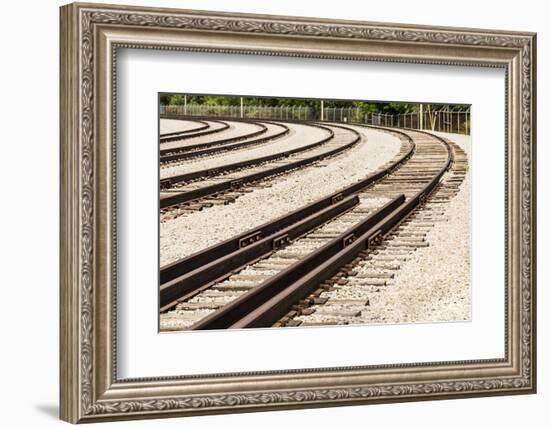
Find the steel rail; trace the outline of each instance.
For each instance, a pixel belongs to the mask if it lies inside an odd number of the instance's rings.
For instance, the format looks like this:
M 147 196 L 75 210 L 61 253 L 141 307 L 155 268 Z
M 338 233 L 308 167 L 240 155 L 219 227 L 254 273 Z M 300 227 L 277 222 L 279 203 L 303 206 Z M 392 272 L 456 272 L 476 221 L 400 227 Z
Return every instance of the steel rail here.
M 231 328 L 234 324 L 243 320 L 257 308 L 275 299 L 279 302 L 277 296 L 295 282 L 309 276 L 308 272 L 313 271 L 327 260 L 340 255 L 341 250 L 345 250 L 349 245 L 350 240 L 349 236 L 361 236 L 404 203 L 405 197 L 402 195 L 392 200 L 363 220 L 293 265 L 268 279 L 261 284 L 226 305 L 200 320 L 189 328 L 194 330 Z M 284 310 L 281 316 L 275 318 L 272 323 L 279 319 L 288 310 Z M 305 293 L 310 294 L 314 289 L 308 289 Z
M 326 127 L 323 127 L 319 125 L 312 124 L 311 126 L 321 128 L 328 131 L 329 135 L 313 143 L 307 145 L 286 150 L 269 155 L 233 163 L 222 166 L 204 169 L 193 172 L 178 175 L 166 178 L 160 180 L 160 186 L 165 189 L 180 182 L 194 180 L 202 178 L 210 177 L 224 173 L 256 165 L 278 159 L 287 157 L 294 154 L 314 148 L 327 142 L 334 138 L 334 131 Z
M 266 255 L 272 253 L 314 229 L 348 211 L 359 204 L 359 197 L 355 195 L 329 206 L 285 227 L 270 235 L 262 238 L 260 234 L 249 235 L 239 242 L 239 248 L 235 251 L 206 263 L 199 267 L 164 284 L 160 288 L 160 311 L 164 312 L 174 306 L 180 300 L 189 298 L 206 289 L 233 272 Z
M 186 121 L 193 122 L 201 124 L 201 126 L 190 129 L 178 131 L 163 133 L 158 133 L 162 143 L 164 138 L 170 137 L 178 135 L 182 135 L 186 136 L 187 134 L 196 133 L 209 128 L 210 126 L 207 122 L 200 120 L 196 120 L 186 119 Z M 169 120 L 179 120 L 177 119 L 166 119 Z
M 419 206 L 420 206 L 433 190 L 452 163 L 453 157 L 452 151 L 445 139 L 423 132 L 434 137 L 443 143 L 447 150 L 447 161 L 425 186 L 406 202 L 402 194 L 366 218 L 323 246 L 279 273 L 197 322 L 189 328 L 193 330 L 235 328 L 263 327 L 270 326 L 287 313 L 291 306 L 297 301 L 312 293 L 321 282 L 333 276 L 339 268 L 356 258 L 360 252 L 367 250 L 380 243 L 384 236 Z
M 230 124 L 220 120 L 209 120 L 210 122 L 215 123 L 221 123 L 222 126 L 212 129 L 212 126 L 210 125 L 207 126 L 206 130 L 191 134 L 187 134 L 179 135 L 179 134 L 163 136 L 162 134 L 160 137 L 160 144 L 164 143 L 176 141 L 196 138 L 205 136 L 221 132 L 228 129 L 230 126 Z
M 267 123 L 276 125 L 282 127 L 282 130 L 277 133 L 257 138 L 246 138 L 241 142 L 237 142 L 233 144 L 221 144 L 220 146 L 216 145 L 204 149 L 191 151 L 191 150 L 176 154 L 166 156 L 160 159 L 164 162 L 183 160 L 214 153 L 219 153 L 258 144 L 269 141 L 275 140 L 288 134 L 291 130 L 286 125 L 277 123 L 265 122 L 265 121 L 261 123 Z M 195 146 L 189 147 L 190 148 L 194 148 Z
M 285 227 L 333 204 L 359 192 L 364 190 L 400 167 L 414 154 L 415 146 L 411 138 L 405 134 L 410 146 L 406 152 L 389 166 L 379 171 L 370 174 L 362 180 L 341 189 L 325 197 L 259 226 L 203 250 L 164 266 L 160 270 L 160 283 L 163 284 L 215 260 L 240 249 L 241 245 L 253 236 L 266 237 Z
M 252 124 L 260 128 L 240 135 L 218 139 L 212 141 L 194 144 L 182 145 L 176 147 L 164 148 L 160 148 L 160 161 L 163 162 L 178 160 L 177 155 L 181 153 L 184 153 L 190 150 L 206 148 L 240 141 L 260 135 L 267 132 L 268 128 L 263 123 L 254 121 L 240 121 L 240 123 Z M 224 131 L 230 126 L 229 123 L 224 123 L 228 126 L 223 129 Z M 204 134 L 199 136 L 205 136 Z
M 194 200 L 207 196 L 233 189 L 237 189 L 247 183 L 253 182 L 294 169 L 298 168 L 336 154 L 350 148 L 361 140 L 361 136 L 358 132 L 353 130 L 356 136 L 352 141 L 339 147 L 322 153 L 269 169 L 252 173 L 247 175 L 192 190 L 179 192 L 171 196 L 164 197 L 160 201 L 160 208 L 164 208 L 176 204 Z M 320 143 L 315 143 L 315 145 L 320 145 Z

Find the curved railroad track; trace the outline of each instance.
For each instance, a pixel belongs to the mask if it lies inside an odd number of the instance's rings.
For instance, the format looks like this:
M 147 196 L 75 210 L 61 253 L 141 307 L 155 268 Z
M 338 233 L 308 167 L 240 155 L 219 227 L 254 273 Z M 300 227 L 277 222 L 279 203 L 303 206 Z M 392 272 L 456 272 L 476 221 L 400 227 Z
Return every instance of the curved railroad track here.
M 181 135 L 185 137 L 190 134 L 194 134 L 209 128 L 211 126 L 208 122 L 201 120 L 197 120 L 192 118 L 184 119 L 171 119 L 161 118 L 161 129 L 162 127 L 162 120 L 169 120 L 173 123 L 170 127 L 176 127 L 179 123 L 182 128 L 174 131 L 160 132 L 160 143 L 165 142 L 166 138 L 168 138 Z
M 317 289 L 302 298 L 291 306 L 290 310 L 272 325 L 277 327 L 364 324 L 363 312 L 368 313 L 372 297 L 385 288 L 399 282 L 402 263 L 414 257 L 416 251 L 421 251 L 429 246 L 428 240 L 429 234 L 439 222 L 445 221 L 445 205 L 457 194 L 469 168 L 466 153 L 457 145 L 448 141 L 452 154 L 452 165 L 422 205 L 413 211 L 396 226 L 389 231 L 378 246 L 360 252 L 358 257 L 348 263 L 338 267 L 337 272 L 329 278 L 321 282 Z
M 161 163 L 174 161 L 179 159 L 178 155 L 182 154 L 192 149 L 201 149 L 219 145 L 226 144 L 257 136 L 267 132 L 267 126 L 260 122 L 244 120 L 221 121 L 217 120 L 212 124 L 215 124 L 216 128 L 211 127 L 208 131 L 206 131 L 201 134 L 193 135 L 188 138 L 178 138 L 162 144 L 159 151 Z
M 372 174 L 367 178 L 331 196 L 248 232 L 164 267 L 161 271 L 161 312 L 169 311 L 161 316 L 162 329 L 203 329 L 266 326 L 293 326 L 299 324 L 315 324 L 316 320 L 303 320 L 319 311 L 316 306 L 324 306 L 330 298 L 322 296 L 333 288 L 347 284 L 346 274 L 353 275 L 353 267 L 374 258 L 378 267 L 369 273 L 372 286 L 377 286 L 391 276 L 395 263 L 386 262 L 388 271 L 379 271 L 385 256 L 400 256 L 401 252 L 415 249 L 426 244 L 419 230 L 440 213 L 434 206 L 455 194 L 467 168 L 464 153 L 457 147 L 433 135 L 416 131 L 398 131 L 393 129 L 388 131 L 405 136 L 410 143 L 398 160 L 389 167 Z M 345 316 L 339 316 L 341 323 L 349 322 Z M 444 175 L 452 165 L 451 173 Z
M 258 121 L 259 122 L 255 122 L 263 127 L 261 132 L 251 136 L 234 137 L 203 143 L 190 144 L 182 147 L 177 153 L 161 156 L 161 169 L 177 166 L 190 159 L 206 156 L 212 157 L 214 155 L 220 154 L 253 146 L 274 141 L 289 134 L 290 130 L 288 126 L 282 123 L 271 122 L 267 121 Z
M 225 204 L 233 201 L 241 194 L 248 192 L 250 183 L 255 186 L 270 185 L 269 180 L 276 176 L 307 166 L 326 158 L 340 153 L 352 147 L 361 140 L 361 135 L 356 130 L 336 124 L 322 125 L 307 122 L 307 126 L 312 126 L 326 131 L 325 137 L 308 144 L 243 161 L 211 168 L 197 170 L 189 173 L 174 176 L 161 180 L 161 190 L 160 199 L 161 215 L 176 210 L 190 211 L 197 210 L 217 204 Z
M 184 119 L 188 121 L 194 121 L 201 124 L 201 126 L 193 129 L 186 130 L 167 133 L 160 135 L 160 143 L 163 144 L 176 141 L 180 141 L 202 137 L 218 133 L 224 131 L 230 127 L 230 124 L 223 121 L 210 119 L 208 120 L 199 120 L 192 117 Z

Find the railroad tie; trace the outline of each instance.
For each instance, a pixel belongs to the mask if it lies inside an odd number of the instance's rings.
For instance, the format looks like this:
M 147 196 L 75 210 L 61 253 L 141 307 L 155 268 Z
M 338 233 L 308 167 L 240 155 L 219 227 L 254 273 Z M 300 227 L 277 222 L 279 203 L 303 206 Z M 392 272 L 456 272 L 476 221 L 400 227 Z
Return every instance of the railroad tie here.
M 359 317 L 364 307 L 359 308 L 355 308 L 339 307 L 328 305 L 323 305 L 318 308 L 315 313 L 320 316 L 327 316 L 325 315 L 336 317 Z
M 388 280 L 383 278 L 367 277 L 358 277 L 356 276 L 351 279 L 350 278 L 352 284 L 354 285 L 367 286 L 375 286 L 373 287 L 387 286 L 388 284 Z
M 214 285 L 213 289 L 220 291 L 247 291 L 257 286 L 258 282 L 254 282 L 242 280 L 234 280 L 232 281 L 222 282 L 218 284 Z
M 353 276 L 355 280 L 356 279 L 393 279 L 395 275 L 395 273 L 374 271 L 371 269 L 367 269 L 369 270 L 364 270 L 357 272 L 357 274 Z

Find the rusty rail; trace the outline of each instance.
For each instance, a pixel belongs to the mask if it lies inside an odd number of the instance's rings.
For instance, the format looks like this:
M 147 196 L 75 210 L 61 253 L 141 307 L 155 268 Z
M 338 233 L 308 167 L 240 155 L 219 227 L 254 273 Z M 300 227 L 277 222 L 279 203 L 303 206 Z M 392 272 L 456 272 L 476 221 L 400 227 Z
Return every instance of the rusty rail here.
M 171 134 L 160 135 L 160 143 L 172 142 L 174 141 L 190 139 L 205 136 L 223 131 L 230 127 L 229 123 L 224 122 L 219 120 L 208 120 L 211 122 L 216 123 L 220 123 L 223 125 L 219 128 L 209 129 L 212 127 L 207 123 L 197 119 L 197 121 L 205 123 L 207 127 L 200 130 L 203 130 L 196 133 L 189 133 L 192 131 L 175 132 Z
M 193 180 L 201 178 L 211 177 L 219 174 L 233 171 L 261 164 L 262 163 L 278 159 L 287 157 L 294 154 L 314 148 L 327 142 L 334 138 L 334 132 L 328 128 L 315 125 L 311 125 L 322 128 L 328 131 L 329 135 L 313 143 L 303 146 L 283 151 L 273 154 L 248 160 L 233 163 L 221 166 L 178 175 L 163 179 L 161 179 L 160 184 L 161 188 L 168 188 L 171 186 L 180 182 Z
M 429 134 L 445 144 L 448 154 L 446 163 L 418 193 L 405 202 L 404 196 L 397 197 L 361 222 L 355 225 L 311 254 L 220 309 L 200 320 L 189 328 L 194 330 L 232 328 L 264 327 L 270 326 L 284 315 L 296 301 L 308 295 L 316 289 L 319 283 L 333 276 L 339 268 L 356 258 L 360 252 L 367 250 L 380 243 L 385 235 L 419 206 L 434 189 L 445 172 L 452 163 L 452 152 L 444 139 Z
M 201 131 L 209 128 L 211 126 L 206 122 L 201 120 L 189 119 L 185 119 L 183 120 L 199 123 L 201 124 L 201 126 L 186 130 L 177 131 L 164 133 L 162 135 L 159 131 L 160 142 L 169 142 L 165 139 L 180 135 L 184 138 L 181 139 L 189 138 L 189 134 L 194 134 L 190 137 L 195 137 L 195 134 L 201 135 Z
M 359 203 L 359 198 L 355 195 L 329 206 L 285 227 L 281 228 L 276 232 L 266 237 L 262 237 L 260 232 L 253 232 L 239 239 L 237 243 L 238 249 L 226 255 L 213 259 L 209 262 L 202 265 L 161 285 L 160 290 L 160 300 L 161 312 L 168 310 L 180 300 L 189 298 L 211 286 L 216 282 L 232 274 L 234 270 L 241 268 L 252 262 L 289 244 L 296 239 L 351 209 Z
M 219 243 L 182 259 L 169 264 L 160 269 L 160 283 L 163 284 L 215 260 L 239 249 L 239 242 L 251 235 L 259 235 L 263 238 L 270 235 L 283 228 L 335 203 L 363 190 L 394 171 L 410 158 L 414 152 L 414 142 L 408 137 L 410 145 L 408 150 L 399 158 L 385 169 L 370 174 L 362 180 L 341 189 L 325 197 L 267 223 Z
M 359 133 L 352 130 L 356 135 L 354 139 L 350 142 L 341 146 L 328 151 L 269 169 L 252 173 L 235 179 L 231 179 L 214 184 L 208 185 L 204 187 L 188 191 L 177 192 L 173 195 L 165 197 L 160 200 L 160 208 L 168 207 L 176 204 L 199 199 L 203 197 L 239 188 L 248 183 L 254 182 L 275 175 L 304 166 L 337 154 L 352 147 L 360 141 L 361 137 Z M 287 157 L 298 152 L 298 149 L 288 150 L 286 155 L 277 154 L 275 158 L 268 156 L 261 158 L 243 162 L 239 162 L 241 168 L 245 164 L 249 166 L 265 162 L 269 158 L 273 159 L 283 157 Z M 210 171 L 211 176 L 224 172 L 226 167 L 214 168 Z M 199 171 L 186 175 L 193 176 L 204 176 L 204 171 Z M 323 143 L 319 141 L 309 145 L 307 150 Z M 304 146 L 300 148 L 299 152 L 305 150 Z M 232 167 L 237 164 L 227 165 Z M 175 180 L 179 177 L 173 177 Z
M 274 140 L 282 137 L 288 134 L 291 130 L 287 126 L 281 123 L 261 122 L 263 123 L 270 123 L 281 127 L 283 129 L 277 133 L 270 135 L 252 139 L 248 136 L 244 137 L 239 137 L 238 140 L 243 140 L 245 141 L 232 143 L 217 143 L 221 140 L 211 143 L 197 144 L 187 147 L 185 151 L 174 154 L 161 157 L 161 162 L 166 162 L 179 160 L 183 160 L 214 153 L 220 153 L 226 151 L 233 150 Z M 196 148 L 204 147 L 208 147 L 198 150 Z
M 166 148 L 160 148 L 160 161 L 164 162 L 176 160 L 178 155 L 191 149 L 206 148 L 230 143 L 239 141 L 257 136 L 267 132 L 268 128 L 262 122 L 248 121 L 240 121 L 242 122 L 255 125 L 259 127 L 259 129 L 240 135 L 218 139 L 209 142 Z M 223 122 L 225 126 L 221 129 L 217 129 L 208 131 L 208 134 L 216 133 L 222 130 L 226 130 L 230 125 L 229 123 Z M 199 136 L 207 136 L 206 132 Z

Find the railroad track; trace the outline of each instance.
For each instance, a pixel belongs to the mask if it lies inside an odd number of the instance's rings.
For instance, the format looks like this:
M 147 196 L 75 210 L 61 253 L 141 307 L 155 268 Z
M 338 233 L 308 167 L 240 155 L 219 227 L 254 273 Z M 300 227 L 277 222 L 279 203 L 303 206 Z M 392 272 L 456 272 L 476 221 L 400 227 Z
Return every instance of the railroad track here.
M 207 156 L 211 157 L 214 155 L 236 150 L 274 141 L 279 138 L 286 136 L 290 133 L 289 127 L 282 123 L 264 121 L 256 123 L 262 126 L 262 131 L 252 136 L 240 136 L 216 140 L 211 142 L 191 144 L 185 146 L 178 152 L 161 156 L 161 169 L 171 168 L 191 159 Z
M 244 161 L 208 169 L 203 169 L 161 180 L 161 193 L 160 197 L 161 221 L 164 214 L 180 215 L 187 211 L 199 210 L 218 204 L 226 204 L 233 201 L 242 194 L 251 191 L 250 184 L 256 187 L 270 186 L 270 180 L 279 175 L 307 166 L 324 159 L 338 154 L 352 147 L 361 140 L 361 135 L 356 130 L 343 126 L 333 124 L 328 125 L 308 124 L 328 131 L 327 135 L 323 138 L 309 144 Z
M 187 138 L 182 141 L 178 139 L 162 144 L 160 148 L 160 162 L 162 163 L 175 161 L 180 159 L 179 156 L 191 150 L 205 149 L 206 148 L 239 141 L 257 136 L 267 132 L 269 128 L 261 122 L 246 120 L 233 120 L 231 121 L 217 121 L 219 128 L 215 129 L 210 129 L 207 134 L 193 136 L 192 139 Z M 218 132 L 224 131 L 220 135 Z
M 193 125 L 184 129 L 168 132 L 160 132 L 160 142 L 162 143 L 167 138 L 180 135 L 186 136 L 190 134 L 194 134 L 209 128 L 211 126 L 208 122 L 201 120 L 196 120 L 192 118 L 186 119 L 160 119 L 162 120 L 183 121 L 187 123 L 192 123 Z
M 350 309 L 345 299 L 331 299 L 327 293 L 338 291 L 354 280 L 347 277 L 356 275 L 370 286 L 380 286 L 394 274 L 395 262 L 404 252 L 414 250 L 426 244 L 420 229 L 430 228 L 428 222 L 440 215 L 441 203 L 456 193 L 467 167 L 464 153 L 457 147 L 432 135 L 418 132 L 390 130 L 409 139 L 410 145 L 403 150 L 398 161 L 340 192 L 243 235 L 214 246 L 163 268 L 161 272 L 161 313 L 161 329 L 208 329 L 265 326 L 295 326 L 301 324 L 344 324 L 356 315 L 363 302 L 359 301 Z M 318 320 L 315 316 L 327 316 L 332 312 L 336 320 Z M 376 266 L 364 267 L 371 260 Z M 342 301 L 342 306 L 335 305 L 333 301 Z M 452 172 L 445 174 L 452 164 Z M 355 273 L 355 267 L 364 269 Z
M 191 117 L 183 119 L 185 120 L 193 120 L 202 125 L 200 127 L 187 130 L 173 132 L 160 135 L 160 142 L 161 144 L 170 142 L 179 141 L 196 138 L 218 133 L 224 131 L 230 127 L 230 124 L 223 121 L 209 119 L 208 121 L 204 120 L 198 120 Z
M 467 156 L 462 149 L 455 144 L 449 142 L 453 155 L 453 165 L 421 207 L 410 214 L 396 227 L 391 230 L 377 247 L 369 251 L 362 251 L 356 259 L 338 269 L 337 273 L 327 280 L 323 281 L 317 289 L 293 305 L 290 310 L 272 325 L 278 327 L 359 324 L 364 322 L 361 314 L 371 306 L 371 297 L 385 288 L 399 282 L 401 264 L 414 256 L 416 251 L 421 251 L 429 246 L 428 235 L 439 222 L 445 221 L 445 204 L 459 192 L 459 188 L 466 175 L 468 168 Z

